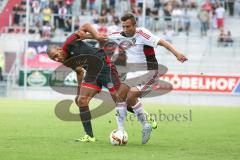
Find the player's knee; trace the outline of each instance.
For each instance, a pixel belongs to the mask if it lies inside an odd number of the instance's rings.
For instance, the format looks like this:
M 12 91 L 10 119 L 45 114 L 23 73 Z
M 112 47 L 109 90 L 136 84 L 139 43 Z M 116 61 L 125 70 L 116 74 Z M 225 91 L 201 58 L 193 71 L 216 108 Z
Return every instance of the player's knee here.
M 125 101 L 127 96 L 126 97 L 126 93 L 121 93 L 117 95 L 117 98 L 118 102 L 124 102 Z
M 125 85 L 126 84 L 121 84 L 117 92 L 117 99 L 118 97 L 117 101 L 119 102 L 123 102 L 126 101 L 127 95 L 126 93 L 128 93 L 130 89 L 129 86 Z
M 135 88 L 131 88 L 128 93 L 127 98 L 132 98 L 130 99 L 138 98 L 140 94 L 140 92 L 137 88 L 133 87 Z
M 132 87 L 128 93 L 126 101 L 129 106 L 134 106 L 135 105 L 137 100 L 139 96 L 137 95 L 139 95 L 139 91 L 138 90 L 133 88 L 132 90 Z
M 131 107 L 135 105 L 136 100 L 134 99 L 127 99 L 126 101 L 127 105 Z
M 85 106 L 88 106 L 89 100 L 88 102 L 88 98 L 83 96 L 79 96 L 78 98 L 78 102 L 77 100 L 78 104 L 79 107 Z

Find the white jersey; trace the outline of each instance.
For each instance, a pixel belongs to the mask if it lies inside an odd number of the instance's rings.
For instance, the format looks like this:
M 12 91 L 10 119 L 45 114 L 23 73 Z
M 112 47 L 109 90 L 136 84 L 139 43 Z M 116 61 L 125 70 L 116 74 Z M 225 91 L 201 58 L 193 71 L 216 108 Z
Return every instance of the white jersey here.
M 156 48 L 160 39 L 160 38 L 154 35 L 148 30 L 145 28 L 141 28 L 143 27 L 139 28 L 136 28 L 136 32 L 134 36 L 130 37 L 126 37 L 121 34 L 121 32 L 115 32 L 110 34 L 109 37 L 110 41 L 114 41 L 116 43 L 123 49 L 126 51 L 127 59 L 127 63 L 146 63 L 146 59 L 143 48 L 145 44 L 146 45 Z

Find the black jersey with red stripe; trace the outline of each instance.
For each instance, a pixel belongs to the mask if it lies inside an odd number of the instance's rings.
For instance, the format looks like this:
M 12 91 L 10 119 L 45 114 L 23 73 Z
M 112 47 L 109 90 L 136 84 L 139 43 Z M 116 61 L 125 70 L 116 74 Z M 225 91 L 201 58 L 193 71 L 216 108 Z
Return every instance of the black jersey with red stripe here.
M 102 49 L 95 47 L 89 43 L 85 42 L 86 41 L 79 40 L 79 38 L 76 34 L 72 34 L 72 35 L 68 37 L 66 41 L 64 43 L 62 48 L 67 55 L 66 60 L 65 58 L 64 64 L 65 66 L 70 67 L 71 67 L 74 71 L 76 67 L 81 66 L 86 69 L 87 66 L 84 64 L 91 59 L 92 64 L 94 64 L 94 60 L 99 61 L 106 61 L 106 55 L 103 51 Z M 95 63 L 98 64 L 100 63 Z
M 66 41 L 64 43 L 62 48 L 67 55 L 67 57 L 65 60 L 63 64 L 68 67 L 72 68 L 74 71 L 79 66 L 83 67 L 86 71 L 86 73 L 83 80 L 84 85 L 88 87 L 100 90 L 103 86 L 107 87 L 108 88 L 110 92 L 112 92 L 119 88 L 120 84 L 120 81 L 115 67 L 111 62 L 109 58 L 105 53 L 103 49 L 97 48 L 88 43 L 81 40 L 78 40 L 78 36 L 76 34 L 72 34 L 72 35 L 68 37 Z
M 62 49 L 68 54 L 67 58 L 70 58 L 76 54 L 80 55 L 81 54 L 94 54 L 100 50 L 100 49 L 95 47 L 92 45 L 88 43 L 78 39 L 79 38 L 76 34 L 72 34 L 72 35 L 67 38 L 67 39 L 64 43 Z

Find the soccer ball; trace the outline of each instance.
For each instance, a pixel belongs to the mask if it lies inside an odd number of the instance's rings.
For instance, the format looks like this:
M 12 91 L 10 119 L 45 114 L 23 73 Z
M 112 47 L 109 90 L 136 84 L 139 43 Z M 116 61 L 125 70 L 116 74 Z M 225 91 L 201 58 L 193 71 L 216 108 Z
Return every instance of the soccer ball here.
M 110 134 L 110 143 L 113 145 L 126 145 L 128 141 L 128 135 L 126 131 L 122 130 L 115 129 L 117 130 L 113 130 Z

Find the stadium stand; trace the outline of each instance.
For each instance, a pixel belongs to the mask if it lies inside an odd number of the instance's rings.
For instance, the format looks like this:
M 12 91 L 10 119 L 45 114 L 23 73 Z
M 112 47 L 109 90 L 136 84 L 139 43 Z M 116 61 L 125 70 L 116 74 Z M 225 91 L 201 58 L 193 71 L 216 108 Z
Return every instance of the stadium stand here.
M 0 15 L 1 22 L 0 27 L 0 31 L 5 27 L 10 25 L 9 17 L 11 14 L 13 10 L 14 5 L 22 1 L 20 0 L 8 0 L 6 3 L 4 9 L 3 7 L 3 11 L 2 9 Z

